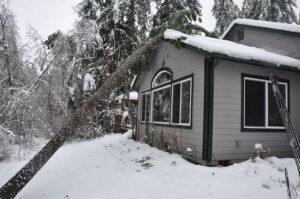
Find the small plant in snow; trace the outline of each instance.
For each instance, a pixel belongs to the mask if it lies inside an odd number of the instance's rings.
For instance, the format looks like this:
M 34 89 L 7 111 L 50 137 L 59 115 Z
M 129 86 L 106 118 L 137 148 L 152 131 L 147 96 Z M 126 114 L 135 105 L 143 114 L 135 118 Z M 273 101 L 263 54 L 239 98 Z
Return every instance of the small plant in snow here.
M 145 169 L 147 169 L 153 166 L 153 164 L 148 162 L 151 158 L 150 156 L 145 156 L 140 160 L 136 160 L 136 162 L 141 163 L 141 166 Z
M 254 150 L 250 158 L 252 162 L 256 162 L 256 158 L 259 157 L 262 159 L 265 159 L 268 153 L 269 155 L 270 153 L 270 149 L 266 147 L 259 143 L 256 143 L 254 146 Z

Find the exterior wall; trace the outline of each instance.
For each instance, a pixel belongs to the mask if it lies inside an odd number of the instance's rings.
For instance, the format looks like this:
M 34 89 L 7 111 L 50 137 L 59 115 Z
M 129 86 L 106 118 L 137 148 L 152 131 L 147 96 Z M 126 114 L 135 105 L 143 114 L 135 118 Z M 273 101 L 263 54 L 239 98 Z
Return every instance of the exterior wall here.
M 193 152 L 187 155 L 195 161 L 201 160 L 202 156 L 203 118 L 203 104 L 204 82 L 204 57 L 194 50 L 185 48 L 176 48 L 175 45 L 168 42 L 163 42 L 156 51 L 150 61 L 150 71 L 145 72 L 139 79 L 139 104 L 138 125 L 139 139 L 142 140 L 145 135 L 146 129 L 145 123 L 140 122 L 141 118 L 142 92 L 151 89 L 151 82 L 153 77 L 158 70 L 163 67 L 169 67 L 173 72 L 173 79 L 175 80 L 185 76 L 193 74 L 193 83 L 192 106 L 192 128 L 166 126 L 154 124 L 149 124 L 149 137 L 153 137 L 158 139 L 161 132 L 164 132 L 164 137 L 168 134 L 174 134 L 177 136 L 178 150 L 179 153 L 186 154 L 186 147 L 193 148 Z
M 285 132 L 241 132 L 241 100 L 242 73 L 243 73 L 268 77 L 270 72 L 274 72 L 274 70 L 267 68 L 227 61 L 220 61 L 220 62 L 215 69 L 214 88 L 214 104 L 213 127 L 213 160 L 231 160 L 248 159 L 253 149 L 255 143 L 261 143 L 270 148 L 272 155 L 275 155 L 279 157 L 288 157 L 292 155 L 288 142 L 287 136 Z M 281 71 L 279 73 L 280 78 L 290 80 L 290 111 L 292 120 L 295 128 L 298 133 L 300 132 L 300 94 L 299 90 L 300 86 L 300 73 L 285 72 Z M 239 140 L 240 145 L 235 144 Z
M 284 34 L 284 32 L 273 31 L 268 29 L 266 30 L 254 28 L 244 27 L 244 39 L 239 41 L 236 40 L 237 36 L 236 37 L 236 32 L 237 26 L 235 26 L 230 32 L 226 38 L 225 39 L 233 41 L 238 43 L 265 49 L 265 50 L 279 54 L 289 56 L 295 58 L 300 59 L 300 34 L 297 35 L 288 33 Z

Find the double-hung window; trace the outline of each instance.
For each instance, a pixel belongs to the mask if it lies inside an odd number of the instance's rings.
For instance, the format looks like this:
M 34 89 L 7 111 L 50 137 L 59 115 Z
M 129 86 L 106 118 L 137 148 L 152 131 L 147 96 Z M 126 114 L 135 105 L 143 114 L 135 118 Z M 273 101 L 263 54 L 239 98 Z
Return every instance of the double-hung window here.
M 284 130 L 284 126 L 281 120 L 279 113 L 273 93 L 271 82 L 267 78 L 263 78 L 247 76 L 243 76 L 243 116 L 243 124 L 242 128 L 245 130 L 272 130 L 276 129 L 280 130 Z M 285 101 L 286 106 L 288 106 L 288 87 L 289 85 L 287 81 L 279 81 L 279 89 L 282 96 Z
M 192 87 L 192 80 L 193 79 L 190 78 L 177 82 L 172 85 L 173 90 L 172 95 L 172 124 L 177 125 L 190 125 L 191 123 L 191 103 L 192 95 L 191 97 L 192 91 L 191 93 Z

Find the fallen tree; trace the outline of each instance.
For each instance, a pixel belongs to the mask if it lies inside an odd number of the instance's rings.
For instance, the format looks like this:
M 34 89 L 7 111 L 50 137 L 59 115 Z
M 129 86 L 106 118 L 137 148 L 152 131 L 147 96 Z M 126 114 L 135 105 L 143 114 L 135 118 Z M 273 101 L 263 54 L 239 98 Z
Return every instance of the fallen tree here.
M 117 69 L 104 83 L 83 105 L 79 110 L 72 114 L 67 125 L 54 135 L 52 139 L 19 171 L 5 184 L 1 187 L 0 192 L 0 199 L 10 199 L 15 197 L 26 185 L 45 164 L 52 156 L 63 144 L 68 138 L 74 134 L 76 129 L 88 121 L 88 116 L 91 115 L 93 109 L 97 106 L 97 110 L 102 110 L 105 106 L 105 100 L 108 99 L 113 89 L 120 87 L 123 83 L 125 76 L 129 70 L 133 68 L 136 64 L 140 63 L 141 58 L 144 56 L 159 43 L 162 38 L 162 34 L 159 34 L 137 50 L 122 63 L 121 63 Z

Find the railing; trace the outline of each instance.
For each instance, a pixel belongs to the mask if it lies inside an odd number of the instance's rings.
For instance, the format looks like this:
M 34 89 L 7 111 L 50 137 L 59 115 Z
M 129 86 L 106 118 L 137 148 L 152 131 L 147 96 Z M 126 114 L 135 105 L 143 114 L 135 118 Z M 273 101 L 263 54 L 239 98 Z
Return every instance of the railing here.
M 293 152 L 295 160 L 298 169 L 299 175 L 300 173 L 300 144 L 299 139 L 296 133 L 291 120 L 289 112 L 286 106 L 286 104 L 279 90 L 278 85 L 278 77 L 272 73 L 270 75 L 270 79 L 272 86 L 273 92 L 276 102 L 281 118 L 286 130 L 287 136 L 289 140 L 289 144 Z

